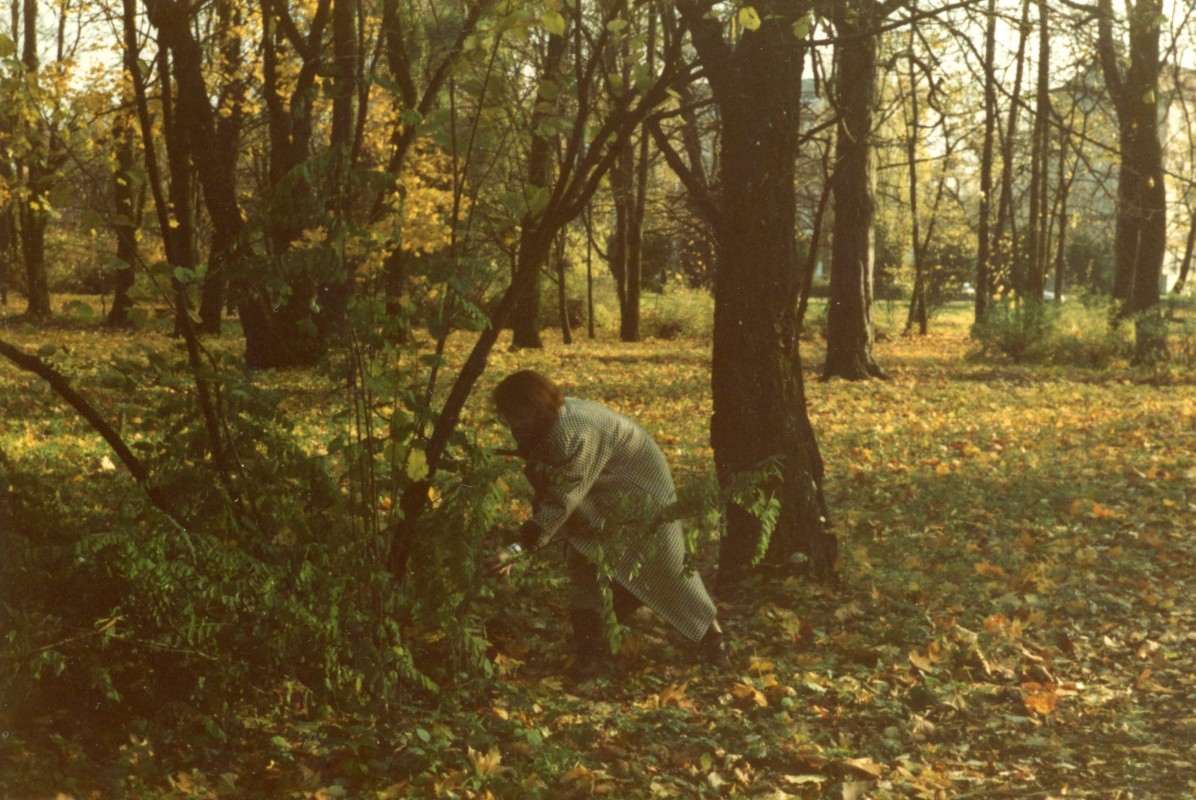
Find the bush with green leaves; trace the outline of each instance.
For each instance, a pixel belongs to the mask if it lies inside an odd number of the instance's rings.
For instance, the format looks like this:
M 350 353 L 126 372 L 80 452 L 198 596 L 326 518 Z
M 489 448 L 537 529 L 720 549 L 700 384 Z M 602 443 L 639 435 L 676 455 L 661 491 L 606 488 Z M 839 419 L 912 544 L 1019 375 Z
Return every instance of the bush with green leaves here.
M 642 332 L 647 336 L 658 339 L 667 340 L 685 337 L 707 338 L 711 335 L 713 327 L 713 298 L 709 292 L 703 289 L 694 289 L 673 283 L 666 285 L 662 293 L 647 293 L 641 297 L 641 318 Z
M 207 451 L 207 433 L 196 410 L 192 379 L 182 364 L 154 355 L 138 380 L 155 384 L 160 403 L 138 421 L 154 434 L 138 446 L 173 517 L 164 513 L 121 472 L 102 472 L 87 482 L 69 480 L 75 465 L 11 472 L 12 506 L 0 569 L 4 641 L 0 694 L 14 699 L 18 718 L 52 717 L 57 734 L 70 738 L 68 708 L 87 708 L 125 720 L 112 734 L 126 740 L 131 729 L 163 748 L 194 755 L 220 747 L 241 728 L 241 720 L 298 708 L 378 711 L 489 669 L 477 606 L 488 590 L 476 554 L 506 508 L 502 476 L 510 469 L 460 436 L 435 476 L 418 471 L 419 431 L 415 424 L 382 425 L 370 433 L 348 430 L 334 418 L 324 448 L 303 448 L 279 404 L 281 395 L 255 385 L 244 375 L 219 362 L 204 375 L 217 389 L 223 425 L 236 460 L 228 475 L 221 475 Z M 387 566 L 386 499 L 398 496 L 409 481 L 427 476 L 435 501 L 419 523 L 406 577 L 397 582 Z M 370 370 L 375 397 L 417 380 L 412 372 Z M 414 420 L 419 416 L 399 403 L 393 417 Z M 363 462 L 369 461 L 377 481 L 363 483 Z
M 1111 306 L 1106 299 L 1080 297 L 1060 305 L 1010 297 L 1002 298 L 990 306 L 983 320 L 974 327 L 974 335 L 978 343 L 977 356 L 982 358 L 1005 357 L 1016 363 L 1028 363 L 1079 366 L 1100 370 L 1133 354 L 1132 333 L 1127 326 L 1111 326 L 1112 315 Z

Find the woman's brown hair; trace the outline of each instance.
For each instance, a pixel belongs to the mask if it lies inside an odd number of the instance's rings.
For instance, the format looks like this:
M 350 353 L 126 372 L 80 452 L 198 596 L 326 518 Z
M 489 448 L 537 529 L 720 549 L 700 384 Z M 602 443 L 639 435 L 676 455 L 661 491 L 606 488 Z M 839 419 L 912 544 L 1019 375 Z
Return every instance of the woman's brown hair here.
M 556 421 L 564 401 L 564 394 L 550 379 L 532 370 L 522 370 L 506 376 L 493 390 L 492 399 L 499 413 L 510 422 L 530 428 L 540 435 L 546 433 Z

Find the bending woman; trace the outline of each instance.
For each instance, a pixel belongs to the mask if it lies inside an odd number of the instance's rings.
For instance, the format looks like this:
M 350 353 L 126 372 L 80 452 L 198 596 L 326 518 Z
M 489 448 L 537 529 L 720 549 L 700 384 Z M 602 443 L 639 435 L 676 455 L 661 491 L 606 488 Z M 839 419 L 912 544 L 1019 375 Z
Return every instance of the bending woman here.
M 569 603 L 575 651 L 574 676 L 584 680 L 603 673 L 610 654 L 601 619 L 602 597 L 600 563 L 608 563 L 616 583 L 616 612 L 643 603 L 692 641 L 698 642 L 707 661 L 723 669 L 728 666 L 715 606 L 699 575 L 685 565 L 684 533 L 678 521 L 656 523 L 653 518 L 677 500 L 674 484 L 664 455 L 646 432 L 626 417 L 595 402 L 565 397 L 551 380 L 529 369 L 508 375 L 493 391 L 495 407 L 512 432 L 534 491 L 533 515 L 520 529 L 521 542 L 503 550 L 491 560 L 499 563 L 524 548 L 534 552 L 560 536 L 566 540 L 566 564 L 571 580 Z

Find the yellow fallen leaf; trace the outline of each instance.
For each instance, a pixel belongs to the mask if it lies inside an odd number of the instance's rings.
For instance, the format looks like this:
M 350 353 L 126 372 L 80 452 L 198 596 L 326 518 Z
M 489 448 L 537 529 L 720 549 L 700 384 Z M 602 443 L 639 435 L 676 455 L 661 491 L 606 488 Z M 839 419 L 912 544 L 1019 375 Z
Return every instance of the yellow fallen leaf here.
M 733 695 L 740 700 L 749 700 L 758 707 L 768 707 L 768 701 L 764 694 L 754 687 L 745 683 L 736 683 L 732 690 Z
M 497 746 L 492 746 L 488 752 L 484 754 L 467 747 L 467 756 L 476 773 L 483 777 L 499 774 L 506 770 L 501 765 L 502 756 Z

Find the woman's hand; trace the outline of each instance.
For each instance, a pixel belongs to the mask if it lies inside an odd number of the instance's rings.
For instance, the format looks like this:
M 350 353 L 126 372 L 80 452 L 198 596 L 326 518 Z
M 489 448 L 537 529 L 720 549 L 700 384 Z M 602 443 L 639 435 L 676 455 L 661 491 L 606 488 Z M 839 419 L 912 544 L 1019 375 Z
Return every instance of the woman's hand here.
M 487 573 L 497 575 L 505 578 L 509 577 L 512 565 L 510 562 L 521 552 L 522 548 L 516 543 L 510 546 L 501 548 L 487 558 L 484 563 Z

